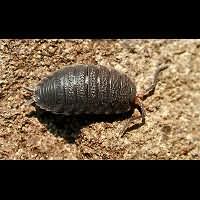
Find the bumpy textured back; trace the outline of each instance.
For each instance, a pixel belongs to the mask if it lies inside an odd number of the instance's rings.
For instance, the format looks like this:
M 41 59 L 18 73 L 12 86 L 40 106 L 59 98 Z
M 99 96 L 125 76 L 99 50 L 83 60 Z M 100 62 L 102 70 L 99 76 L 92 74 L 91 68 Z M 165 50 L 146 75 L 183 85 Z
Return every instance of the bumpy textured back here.
M 56 113 L 59 113 L 67 115 L 80 114 L 106 114 L 121 113 L 129 111 L 131 108 L 131 104 L 136 93 L 135 84 L 124 74 L 119 73 L 118 71 L 101 66 L 89 65 L 71 65 L 73 66 L 68 66 L 63 69 L 59 70 L 47 78 L 42 81 L 38 86 L 35 91 L 35 100 L 37 105 L 43 109 Z

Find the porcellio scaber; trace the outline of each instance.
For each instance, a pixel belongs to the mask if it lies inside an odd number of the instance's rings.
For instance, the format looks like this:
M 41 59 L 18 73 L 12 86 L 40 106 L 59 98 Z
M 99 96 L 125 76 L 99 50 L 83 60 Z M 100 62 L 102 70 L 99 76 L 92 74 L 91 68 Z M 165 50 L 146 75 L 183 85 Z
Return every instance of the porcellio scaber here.
M 91 114 L 118 114 L 128 112 L 133 108 L 137 108 L 141 114 L 143 124 L 145 121 L 145 110 L 142 101 L 144 97 L 149 95 L 155 88 L 159 72 L 168 67 L 166 66 L 157 68 L 157 69 L 154 75 L 154 79 L 151 86 L 146 91 L 137 94 L 134 80 L 132 80 L 125 74 L 123 74 L 112 68 L 110 69 L 106 67 L 98 65 L 86 65 L 78 64 L 76 65 L 69 65 L 55 72 L 41 81 L 34 89 L 26 88 L 28 90 L 32 93 L 31 103 L 34 103 L 42 109 L 58 114 L 68 115 Z M 131 120 L 129 118 L 122 132 L 125 132 Z

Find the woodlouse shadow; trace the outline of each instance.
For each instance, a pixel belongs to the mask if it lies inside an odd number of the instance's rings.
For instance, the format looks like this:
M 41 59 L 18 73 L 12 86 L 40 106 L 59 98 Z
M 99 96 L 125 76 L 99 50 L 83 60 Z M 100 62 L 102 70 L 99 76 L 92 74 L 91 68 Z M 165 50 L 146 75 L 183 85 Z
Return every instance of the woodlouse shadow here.
M 30 112 L 27 116 L 30 117 L 36 117 L 39 121 L 40 123 L 44 124 L 48 131 L 57 136 L 63 137 L 66 141 L 70 143 L 74 143 L 76 139 L 81 133 L 81 129 L 88 126 L 93 123 L 98 122 L 112 123 L 115 121 L 122 121 L 128 118 L 130 118 L 134 110 L 131 110 L 130 112 L 122 114 L 114 115 L 83 115 L 71 116 L 67 116 L 56 114 L 43 110 L 36 106 L 35 107 L 35 111 Z M 143 124 L 136 124 L 131 127 L 126 130 L 128 131 L 139 128 Z

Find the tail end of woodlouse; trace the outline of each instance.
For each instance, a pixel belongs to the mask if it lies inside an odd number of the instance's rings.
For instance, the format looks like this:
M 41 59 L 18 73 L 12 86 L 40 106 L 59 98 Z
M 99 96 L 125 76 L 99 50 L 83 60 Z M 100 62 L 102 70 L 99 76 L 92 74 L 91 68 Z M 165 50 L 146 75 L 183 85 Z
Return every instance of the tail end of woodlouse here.
M 28 99 L 25 103 L 26 106 L 29 106 L 35 103 L 35 101 L 31 98 L 32 99 Z
M 25 103 L 25 105 L 27 105 L 28 106 L 33 104 L 34 102 L 35 104 L 34 97 L 33 99 L 34 91 L 36 91 L 32 88 L 26 87 L 22 88 L 26 90 L 24 91 L 31 93 L 32 97 L 31 95 L 31 99 L 30 97 Z
M 31 93 L 35 92 L 34 91 L 34 89 L 33 88 L 25 87 L 24 88 L 25 90 Z

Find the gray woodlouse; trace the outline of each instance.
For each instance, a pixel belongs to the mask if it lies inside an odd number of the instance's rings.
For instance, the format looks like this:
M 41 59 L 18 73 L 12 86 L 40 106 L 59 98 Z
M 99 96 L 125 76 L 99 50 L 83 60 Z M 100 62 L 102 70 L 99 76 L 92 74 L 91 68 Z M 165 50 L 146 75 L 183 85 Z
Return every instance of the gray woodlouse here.
M 134 108 L 138 109 L 142 118 L 142 124 L 145 124 L 145 110 L 142 101 L 152 93 L 155 89 L 159 72 L 167 68 L 167 66 L 160 67 L 155 71 L 153 83 L 147 90 L 141 93 L 136 93 L 136 89 L 135 82 L 131 80 L 126 75 L 119 72 L 114 69 L 109 69 L 106 67 L 98 65 L 86 65 L 78 64 L 76 65 L 70 65 L 55 72 L 40 82 L 35 89 L 24 88 L 33 93 L 30 103 L 34 103 L 41 108 L 45 110 L 50 111 L 56 114 L 70 115 L 89 114 L 118 114 L 127 112 Z M 121 131 L 124 134 L 127 129 L 129 124 L 134 117 L 132 116 L 126 123 Z

